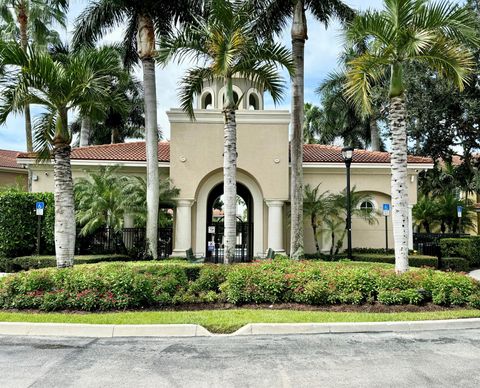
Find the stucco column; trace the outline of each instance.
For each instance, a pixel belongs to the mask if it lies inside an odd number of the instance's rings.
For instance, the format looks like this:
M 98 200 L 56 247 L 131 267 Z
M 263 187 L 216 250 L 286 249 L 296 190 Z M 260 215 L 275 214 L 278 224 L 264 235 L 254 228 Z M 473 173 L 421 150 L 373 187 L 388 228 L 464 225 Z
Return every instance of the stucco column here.
M 283 234 L 284 230 L 283 219 L 283 209 L 284 201 L 276 200 L 265 200 L 268 207 L 268 248 L 272 248 L 276 253 L 285 253 L 283 242 Z
M 413 212 L 412 214 L 414 204 L 409 204 L 408 209 L 408 246 L 409 250 L 413 250 Z
M 177 200 L 176 214 L 175 223 L 175 236 L 172 257 L 186 257 L 186 250 L 192 248 L 192 234 L 191 236 L 192 221 L 191 208 L 195 200 Z
M 132 232 L 133 231 L 125 231 L 124 229 L 123 234 L 123 241 L 127 249 L 131 249 L 133 246 L 134 240 L 134 236 Z M 134 215 L 125 213 L 124 216 L 123 224 L 123 228 L 126 229 L 134 228 Z

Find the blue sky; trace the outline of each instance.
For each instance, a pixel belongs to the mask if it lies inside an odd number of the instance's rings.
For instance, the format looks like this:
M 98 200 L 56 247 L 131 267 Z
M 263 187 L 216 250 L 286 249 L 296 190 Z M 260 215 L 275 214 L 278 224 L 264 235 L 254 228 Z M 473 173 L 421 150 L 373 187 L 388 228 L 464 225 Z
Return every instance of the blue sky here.
M 306 44 L 305 63 L 305 98 L 306 102 L 318 103 L 318 97 L 314 92 L 320 83 L 329 73 L 337 68 L 338 56 L 341 50 L 342 40 L 341 31 L 337 22 L 332 23 L 327 30 L 309 16 L 308 20 L 309 30 L 309 39 Z M 167 117 L 165 113 L 169 108 L 178 106 L 177 87 L 177 82 L 189 64 L 185 63 L 181 65 L 172 64 L 164 68 L 157 68 L 157 75 L 158 120 L 166 138 L 169 138 L 170 130 Z M 0 149 L 25 150 L 24 120 L 22 116 L 13 116 L 8 119 L 6 125 L 0 126 Z M 70 34 L 75 19 L 89 1 L 73 0 L 68 17 L 69 21 L 67 31 L 60 31 L 65 40 Z M 348 4 L 357 9 L 380 8 L 382 0 L 346 0 Z M 105 38 L 105 42 L 120 41 L 122 34 L 122 29 L 118 28 Z M 285 101 L 276 108 L 280 109 L 290 109 L 290 92 L 289 87 L 285 93 Z M 290 47 L 289 31 L 286 30 L 281 39 L 286 46 Z M 266 99 L 266 109 L 275 107 L 267 94 Z M 38 107 L 32 107 L 32 115 L 35 116 L 42 109 Z M 140 78 L 142 73 L 137 69 L 136 74 Z

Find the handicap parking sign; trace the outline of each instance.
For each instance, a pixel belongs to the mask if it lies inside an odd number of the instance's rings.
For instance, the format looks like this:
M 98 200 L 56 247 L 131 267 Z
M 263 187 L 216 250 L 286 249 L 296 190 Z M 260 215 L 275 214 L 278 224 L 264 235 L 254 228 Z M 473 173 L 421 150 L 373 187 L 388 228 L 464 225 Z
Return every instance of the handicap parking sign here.
M 390 212 L 390 204 L 383 204 L 383 214 L 384 216 L 388 216 Z
M 36 202 L 36 215 L 40 215 L 39 216 L 43 215 L 44 210 L 45 206 L 45 203 L 43 202 Z

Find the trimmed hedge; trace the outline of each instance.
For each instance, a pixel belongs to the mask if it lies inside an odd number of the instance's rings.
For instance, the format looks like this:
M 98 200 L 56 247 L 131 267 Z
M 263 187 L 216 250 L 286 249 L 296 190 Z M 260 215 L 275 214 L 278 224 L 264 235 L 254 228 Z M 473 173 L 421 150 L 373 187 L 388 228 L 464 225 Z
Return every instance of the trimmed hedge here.
M 42 247 L 41 251 L 44 253 L 54 253 L 54 198 L 52 193 L 4 192 L 0 194 L 0 257 L 15 257 L 32 254 L 36 249 L 37 227 L 37 217 L 35 211 L 35 202 L 40 201 L 45 202 L 45 207 L 41 231 Z
M 0 272 L 17 272 L 26 270 L 52 267 L 56 267 L 56 258 L 53 256 L 23 256 L 25 257 L 7 258 L 0 258 Z M 75 264 L 90 264 L 104 262 L 127 261 L 134 261 L 128 255 L 112 254 L 107 254 L 105 255 L 94 255 L 76 256 L 74 260 Z
M 0 308 L 37 309 L 48 311 L 69 309 L 86 311 L 157 307 L 185 304 L 227 302 L 239 305 L 247 303 L 299 303 L 317 305 L 378 303 L 389 304 L 420 304 L 431 302 L 438 305 L 453 306 L 467 305 L 480 309 L 480 283 L 462 274 L 421 269 L 398 275 L 391 269 L 342 263 L 331 263 L 277 259 L 251 263 L 227 266 L 217 265 L 194 265 L 183 263 L 117 263 L 97 264 L 66 269 L 40 269 L 8 276 L 0 280 Z
M 473 236 L 465 238 L 448 238 L 440 239 L 440 245 L 442 257 L 461 257 L 467 259 L 471 267 L 480 266 L 480 236 Z
M 380 263 L 384 263 L 395 264 L 395 255 L 377 254 L 353 254 L 353 261 L 376 262 Z M 409 266 L 414 267 L 425 267 L 438 268 L 438 258 L 433 256 L 415 255 L 409 255 Z
M 468 272 L 469 270 L 469 263 L 466 259 L 459 257 L 446 257 L 441 259 L 441 269 L 444 270 L 448 270 L 460 272 Z

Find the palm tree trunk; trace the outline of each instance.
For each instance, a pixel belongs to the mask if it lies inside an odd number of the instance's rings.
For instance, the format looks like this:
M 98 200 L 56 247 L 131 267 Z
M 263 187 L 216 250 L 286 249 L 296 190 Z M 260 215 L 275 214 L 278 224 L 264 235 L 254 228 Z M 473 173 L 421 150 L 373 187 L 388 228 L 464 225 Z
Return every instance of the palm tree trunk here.
M 57 267 L 61 268 L 73 266 L 74 260 L 76 229 L 74 201 L 73 184 L 71 169 L 70 158 L 71 147 L 67 144 L 56 144 L 54 148 L 54 174 L 55 222 L 55 247 Z
M 143 70 L 143 77 L 145 100 L 145 118 L 146 140 L 147 178 L 147 222 L 146 227 L 147 249 L 147 255 L 156 260 L 158 256 L 157 250 L 158 240 L 159 189 L 158 154 L 158 136 L 157 113 L 156 85 L 154 53 L 155 45 L 155 36 L 153 22 L 148 16 L 140 16 L 138 19 L 138 30 L 137 39 L 138 53 L 142 62 Z
M 371 146 L 371 150 L 374 151 L 380 151 L 380 139 L 378 126 L 376 118 L 372 117 L 370 120 L 370 128 Z
M 304 109 L 304 53 L 305 41 L 307 38 L 307 26 L 304 7 L 304 0 L 297 0 L 295 7 L 291 32 L 293 58 L 296 70 L 292 85 L 292 127 L 291 150 L 291 229 L 290 255 L 292 259 L 297 259 L 302 258 L 304 254 L 303 208 L 303 131 Z
M 311 216 L 311 225 L 316 248 L 317 253 L 320 253 L 320 249 L 317 237 L 317 226 L 316 217 L 313 213 Z
M 392 170 L 391 183 L 392 207 L 392 218 L 395 253 L 395 268 L 397 273 L 402 273 L 408 271 L 408 244 L 409 228 L 408 205 L 408 183 L 407 160 L 407 139 L 405 117 L 406 119 L 406 111 L 404 95 L 390 98 L 389 116 L 390 128 L 392 136 L 391 170 Z
M 237 157 L 235 104 L 233 95 L 232 78 L 226 80 L 226 102 L 224 110 L 224 164 L 223 168 L 224 174 L 224 263 L 229 264 L 235 261 L 236 233 L 236 181 Z
M 80 138 L 80 147 L 88 146 L 90 142 L 91 128 L 91 121 L 90 117 L 86 116 L 84 117 L 83 117 L 81 121 Z
M 20 44 L 24 51 L 26 51 L 28 46 L 28 34 L 27 36 L 28 17 L 27 10 L 25 2 L 21 1 L 18 5 L 17 11 L 17 15 L 19 23 L 20 37 Z M 28 152 L 32 152 L 33 150 L 32 134 L 31 115 L 30 108 L 29 104 L 25 104 L 24 108 L 25 116 L 25 121 L 26 143 Z

